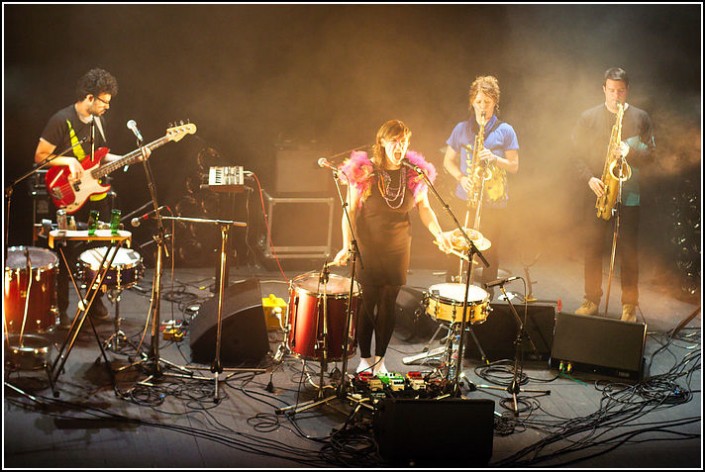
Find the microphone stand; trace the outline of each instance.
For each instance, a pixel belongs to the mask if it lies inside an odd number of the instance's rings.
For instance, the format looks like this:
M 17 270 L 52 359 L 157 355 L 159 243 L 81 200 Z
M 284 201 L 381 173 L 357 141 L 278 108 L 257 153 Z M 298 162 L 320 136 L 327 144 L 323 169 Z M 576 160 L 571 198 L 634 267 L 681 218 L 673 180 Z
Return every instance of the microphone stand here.
M 468 266 L 461 312 L 460 333 L 457 348 L 457 363 L 453 373 L 451 368 L 447 373 L 447 377 L 453 377 L 453 394 L 458 396 L 460 395 L 459 384 L 459 378 L 461 373 L 464 345 L 464 338 L 463 334 L 466 329 L 469 331 L 484 360 L 486 356 L 471 326 L 467 324 L 467 301 L 472 274 L 473 267 L 474 255 L 478 255 L 484 266 L 489 268 L 489 263 L 474 243 L 465 232 L 465 228 L 461 226 L 459 222 L 447 203 L 442 198 L 426 174 L 421 168 L 406 161 L 401 162 L 413 170 L 424 179 L 428 187 L 432 192 L 445 210 L 449 214 L 468 245 Z M 449 345 L 448 354 L 449 364 L 453 364 L 453 342 L 451 341 Z M 469 380 L 470 391 L 476 388 Z M 452 325 L 457 325 L 454 314 L 454 319 Z M 452 334 L 451 340 L 456 335 Z
M 265 373 L 266 369 L 248 368 L 223 368 L 221 360 L 222 318 L 222 314 L 225 301 L 224 296 L 224 292 L 228 281 L 226 276 L 228 263 L 228 239 L 229 231 L 232 226 L 241 227 L 247 227 L 247 223 L 228 220 L 215 220 L 198 218 L 178 217 L 162 217 L 162 219 L 178 221 L 199 223 L 216 224 L 220 227 L 221 235 L 220 261 L 219 268 L 219 282 L 216 329 L 216 338 L 215 357 L 209 369 L 213 375 L 214 387 L 214 403 L 220 403 L 219 388 L 220 376 L 224 371 L 239 372 L 244 372 Z M 202 368 L 189 365 L 188 367 L 195 370 L 206 370 Z M 191 374 L 191 378 L 210 380 L 204 377 L 196 377 Z
M 513 403 L 514 416 L 519 416 L 517 395 L 522 391 L 520 385 L 520 380 L 523 370 L 523 342 L 525 334 L 525 324 L 519 316 L 504 287 L 507 281 L 502 281 L 499 285 L 500 290 L 503 294 L 507 301 L 518 327 L 517 336 L 515 340 L 515 353 L 513 369 L 513 376 L 509 386 L 505 389 L 512 395 Z M 541 393 L 550 396 L 551 390 L 524 390 L 525 392 L 536 393 Z M 483 388 L 500 390 L 506 390 L 500 387 L 490 386 L 486 385 L 482 385 L 478 388 Z
M 169 257 L 165 242 L 166 238 L 166 233 L 157 198 L 153 175 L 147 157 L 146 150 L 138 138 L 137 145 L 142 153 L 142 161 L 147 179 L 149 190 L 157 224 L 157 234 L 153 238 L 157 244 L 155 268 L 150 306 L 151 310 L 151 343 L 149 354 L 141 353 L 142 359 L 132 365 L 145 363 L 149 365 L 147 378 L 137 383 L 141 385 L 151 386 L 150 380 L 166 375 L 161 365 L 163 363 L 184 373 L 189 377 L 193 376 L 192 372 L 183 367 L 159 357 L 159 335 L 160 313 L 161 283 L 161 275 L 163 268 L 163 256 Z
M 370 410 L 375 411 L 372 405 L 365 403 L 365 399 L 361 399 L 348 394 L 346 382 L 348 353 L 353 319 L 353 298 L 355 286 L 355 278 L 357 258 L 359 257 L 361 266 L 364 268 L 364 264 L 360 254 L 354 230 L 348 209 L 348 202 L 341 192 L 339 170 L 335 168 L 331 168 L 333 175 L 337 191 L 345 219 L 349 228 L 351 236 L 351 241 L 350 258 L 351 262 L 350 285 L 348 295 L 348 303 L 347 307 L 343 348 L 342 371 L 342 377 L 335 394 L 319 400 L 305 403 L 294 409 L 294 413 L 301 412 L 322 404 L 324 404 L 334 399 L 344 399 L 358 404 L 351 416 L 355 414 L 362 406 Z M 282 413 L 293 407 L 288 407 L 276 410 L 277 413 Z

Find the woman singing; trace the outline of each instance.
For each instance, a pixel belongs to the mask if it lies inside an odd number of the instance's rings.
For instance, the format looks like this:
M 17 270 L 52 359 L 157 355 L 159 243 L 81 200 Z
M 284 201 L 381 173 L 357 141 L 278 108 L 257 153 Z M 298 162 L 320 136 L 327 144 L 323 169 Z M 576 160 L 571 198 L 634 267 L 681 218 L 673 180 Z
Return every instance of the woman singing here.
M 435 238 L 440 249 L 447 253 L 451 250 L 450 234 L 443 232 L 428 199 L 427 188 L 423 176 L 402 164 L 405 160 L 422 170 L 431 180 L 435 179 L 436 169 L 419 154 L 408 150 L 411 130 L 400 120 L 389 120 L 378 130 L 371 158 L 364 152 L 354 152 L 341 166 L 341 172 L 348 184 L 347 200 L 349 212 L 359 247 L 362 264 L 359 264 L 358 280 L 361 285 L 363 308 L 357 320 L 357 333 L 361 357 L 357 372 L 372 370 L 376 373 L 387 372 L 384 362 L 385 353 L 394 329 L 396 299 L 401 286 L 405 284 L 410 260 L 411 237 L 410 212 L 414 206 L 418 206 L 420 219 Z M 334 264 L 345 265 L 351 256 L 352 236 L 346 219 L 343 215 L 342 228 L 343 246 L 334 259 Z M 375 336 L 375 358 L 372 358 L 371 344 L 373 331 Z

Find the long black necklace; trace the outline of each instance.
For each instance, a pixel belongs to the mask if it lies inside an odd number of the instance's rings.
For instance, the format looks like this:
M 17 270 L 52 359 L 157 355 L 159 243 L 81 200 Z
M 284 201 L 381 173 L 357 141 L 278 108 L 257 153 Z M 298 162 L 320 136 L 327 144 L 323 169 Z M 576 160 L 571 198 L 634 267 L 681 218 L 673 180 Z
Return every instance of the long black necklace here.
M 392 178 L 390 174 L 383 169 L 380 169 L 378 181 L 378 188 L 387 205 L 392 209 L 398 209 L 402 204 L 404 200 L 406 188 L 406 168 L 402 167 L 399 171 L 399 179 L 398 186 L 392 186 Z

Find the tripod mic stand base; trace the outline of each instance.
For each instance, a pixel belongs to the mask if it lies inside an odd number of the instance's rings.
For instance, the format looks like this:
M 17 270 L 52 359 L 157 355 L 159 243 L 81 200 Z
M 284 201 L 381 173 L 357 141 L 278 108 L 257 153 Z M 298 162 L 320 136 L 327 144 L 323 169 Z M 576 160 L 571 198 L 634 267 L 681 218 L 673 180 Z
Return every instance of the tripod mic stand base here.
M 402 358 L 403 364 L 407 365 L 416 363 L 417 361 L 439 356 L 446 352 L 446 347 L 440 347 L 431 350 L 427 352 L 423 352 L 415 355 L 409 356 Z

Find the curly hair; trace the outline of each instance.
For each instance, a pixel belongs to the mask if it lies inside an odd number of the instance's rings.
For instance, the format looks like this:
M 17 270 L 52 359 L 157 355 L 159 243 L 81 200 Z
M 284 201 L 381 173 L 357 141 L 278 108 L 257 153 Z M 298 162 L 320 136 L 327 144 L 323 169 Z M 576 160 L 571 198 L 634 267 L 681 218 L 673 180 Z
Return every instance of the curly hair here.
M 76 99 L 80 101 L 84 99 L 88 95 L 98 96 L 103 93 L 107 93 L 114 97 L 118 92 L 118 84 L 116 78 L 108 72 L 99 68 L 95 68 L 90 70 L 78 80 L 76 88 Z
M 495 77 L 490 75 L 488 76 L 478 76 L 471 85 L 469 92 L 469 103 L 470 109 L 472 109 L 473 99 L 481 92 L 494 100 L 495 104 L 495 109 L 499 111 L 500 93 L 500 89 L 498 79 Z

